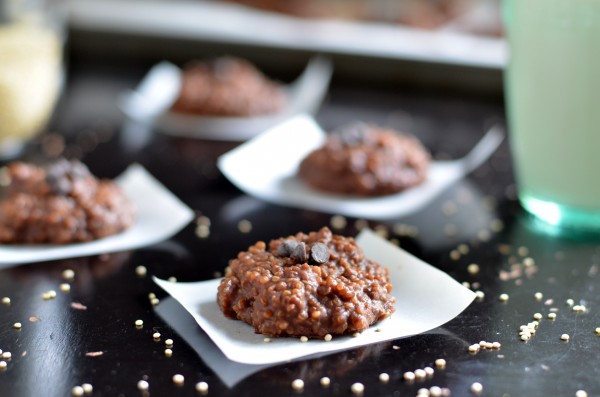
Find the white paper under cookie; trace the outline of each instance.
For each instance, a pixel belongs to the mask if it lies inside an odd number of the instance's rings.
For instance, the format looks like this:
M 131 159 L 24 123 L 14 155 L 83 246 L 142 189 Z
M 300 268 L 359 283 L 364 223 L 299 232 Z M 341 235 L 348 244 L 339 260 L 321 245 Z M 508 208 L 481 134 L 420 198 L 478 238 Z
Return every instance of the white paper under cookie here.
M 474 300 L 474 293 L 467 289 L 443 272 L 402 250 L 370 231 L 364 230 L 357 238 L 357 242 L 367 257 L 380 263 L 389 268 L 391 281 L 394 288 L 392 292 L 397 300 L 395 305 L 396 311 L 391 317 L 369 328 L 358 337 L 346 336 L 335 336 L 332 341 L 313 340 L 303 343 L 296 338 L 272 338 L 269 343 L 264 343 L 264 335 L 254 334 L 254 328 L 243 322 L 226 318 L 219 309 L 216 300 L 217 288 L 221 280 L 215 280 L 187 283 L 173 283 L 155 278 L 155 282 L 180 303 L 192 316 L 228 359 L 241 363 L 262 365 L 283 362 L 317 354 L 348 349 L 373 343 L 396 339 L 425 332 L 438 327 L 451 320 L 464 310 Z
M 336 214 L 382 220 L 406 215 L 417 211 L 422 208 L 449 186 L 480 165 L 491 155 L 505 137 L 498 127 L 490 130 L 472 150 L 468 155 L 461 159 L 452 161 L 432 161 L 425 183 L 396 194 L 371 198 L 323 193 L 310 188 L 297 177 L 297 171 L 300 163 L 309 153 L 323 144 L 325 140 L 325 134 L 311 116 L 299 115 L 271 129 L 220 157 L 218 161 L 219 168 L 230 181 L 245 193 L 271 203 Z
M 283 87 L 287 100 L 286 105 L 278 112 L 274 114 L 240 117 L 204 116 L 171 112 L 170 108 L 178 97 L 181 85 L 181 69 L 169 62 L 162 62 L 154 66 L 144 78 L 137 88 L 122 95 L 119 102 L 120 108 L 130 119 L 155 126 L 158 131 L 171 135 L 193 138 L 228 141 L 243 141 L 249 139 L 292 116 L 302 113 L 316 113 L 327 91 L 333 70 L 332 63 L 324 57 L 315 57 L 309 62 L 301 75 L 293 82 Z
M 192 210 L 183 203 L 147 172 L 141 165 L 133 164 L 125 172 L 114 180 L 120 186 L 136 208 L 136 221 L 132 227 L 121 233 L 95 241 L 83 243 L 60 245 L 37 245 L 33 246 L 13 245 L 0 245 L 0 267 L 25 263 L 29 263 L 93 255 L 129 250 L 153 244 L 168 238 L 175 234 L 193 219 L 194 214 Z

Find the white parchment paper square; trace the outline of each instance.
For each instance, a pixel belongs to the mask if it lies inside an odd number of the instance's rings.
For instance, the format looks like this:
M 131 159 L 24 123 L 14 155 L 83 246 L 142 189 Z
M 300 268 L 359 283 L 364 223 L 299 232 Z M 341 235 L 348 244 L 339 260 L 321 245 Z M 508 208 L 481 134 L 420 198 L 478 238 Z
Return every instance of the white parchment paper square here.
M 335 214 L 381 220 L 408 215 L 424 207 L 444 190 L 481 164 L 493 153 L 505 137 L 499 127 L 493 127 L 465 157 L 452 161 L 434 161 L 430 166 L 426 181 L 419 185 L 398 193 L 379 197 L 362 197 L 325 193 L 314 189 L 305 184 L 297 175 L 297 170 L 304 157 L 324 143 L 326 135 L 310 115 L 299 115 L 276 126 L 221 156 L 218 161 L 218 167 L 229 180 L 243 192 L 271 203 Z
M 192 138 L 227 141 L 244 141 L 283 121 L 296 114 L 305 113 L 311 114 L 316 112 L 325 96 L 333 70 L 332 62 L 324 57 L 318 56 L 311 59 L 302 73 L 295 81 L 282 87 L 287 99 L 285 106 L 276 113 L 243 117 L 196 115 L 169 111 L 179 94 L 182 83 L 182 70 L 173 64 L 164 61 L 154 66 L 144 78 L 137 88 L 122 95 L 119 102 L 120 109 L 131 119 L 143 123 L 149 123 L 157 127 L 158 131 L 172 135 Z
M 376 261 L 389 268 L 393 294 L 397 300 L 395 305 L 396 311 L 391 317 L 369 328 L 358 337 L 346 336 L 335 336 L 332 341 L 313 340 L 303 343 L 296 338 L 271 338 L 271 342 L 265 344 L 264 335 L 254 334 L 254 328 L 243 322 L 226 318 L 219 309 L 216 301 L 217 289 L 221 279 L 187 283 L 174 283 L 154 278 L 155 282 L 173 297 L 185 308 L 228 359 L 240 363 L 258 365 L 274 364 L 323 353 L 348 349 L 379 342 L 396 339 L 425 332 L 440 326 L 457 316 L 473 301 L 475 294 L 457 282 L 445 273 L 413 256 L 368 230 L 364 230 L 356 239 L 368 258 Z
M 193 219 L 194 212 L 170 192 L 140 165 L 134 164 L 127 168 L 125 172 L 114 180 L 120 186 L 136 208 L 136 220 L 133 226 L 121 233 L 91 242 L 61 245 L 0 245 L 0 268 L 12 265 L 94 255 L 129 250 L 153 244 L 161 241 L 170 237 L 179 231 Z

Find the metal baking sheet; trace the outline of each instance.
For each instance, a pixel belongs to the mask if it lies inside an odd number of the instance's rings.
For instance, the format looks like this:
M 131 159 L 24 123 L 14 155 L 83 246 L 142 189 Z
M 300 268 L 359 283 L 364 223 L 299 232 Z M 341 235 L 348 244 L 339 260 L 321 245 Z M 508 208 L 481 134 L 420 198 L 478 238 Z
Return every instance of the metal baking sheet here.
M 436 30 L 417 29 L 398 24 L 324 19 L 307 19 L 263 11 L 235 4 L 197 0 L 191 1 L 175 0 L 171 1 L 101 0 L 78 0 L 69 2 L 70 25 L 78 30 L 156 36 L 179 39 L 221 42 L 332 54 L 361 56 L 467 66 L 501 70 L 505 62 L 506 48 L 504 38 L 480 35 L 453 29 L 452 24 Z

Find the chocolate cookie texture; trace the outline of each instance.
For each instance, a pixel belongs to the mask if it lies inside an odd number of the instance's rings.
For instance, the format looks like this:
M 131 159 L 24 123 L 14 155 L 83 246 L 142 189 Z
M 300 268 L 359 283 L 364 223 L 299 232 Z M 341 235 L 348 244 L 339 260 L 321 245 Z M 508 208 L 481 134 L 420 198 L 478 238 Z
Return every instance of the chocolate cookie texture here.
M 392 288 L 386 268 L 366 258 L 354 239 L 333 234 L 327 227 L 319 231 L 272 240 L 268 246 L 263 242 L 258 242 L 232 260 L 218 289 L 217 299 L 220 308 L 226 316 L 243 321 L 253 326 L 256 332 L 271 336 L 304 336 L 314 338 L 321 338 L 328 334 L 345 334 L 363 331 L 373 324 L 393 314 L 395 298 L 391 294 Z
M 210 61 L 203 62 L 197 61 L 189 64 L 183 69 L 182 84 L 179 96 L 171 110 L 175 112 L 198 115 L 228 117 L 226 116 L 242 117 L 272 114 L 281 110 L 286 105 L 286 95 L 281 85 L 269 79 L 252 64 L 242 59 L 229 57 L 225 57 Z
M 119 187 L 110 180 L 98 180 L 89 171 L 86 166 L 77 161 L 68 161 L 63 159 L 45 167 L 19 162 L 8 165 L 7 172 L 9 184 L 0 191 L 0 242 L 15 244 L 62 244 L 94 240 L 121 232 L 133 224 L 135 216 L 134 208 Z
M 431 156 L 416 138 L 399 133 L 393 130 L 361 123 L 356 123 L 339 131 L 331 133 L 322 147 L 310 153 L 300 164 L 299 175 L 303 181 L 314 189 L 326 192 L 362 196 L 378 196 L 396 193 L 422 183 L 426 178 Z

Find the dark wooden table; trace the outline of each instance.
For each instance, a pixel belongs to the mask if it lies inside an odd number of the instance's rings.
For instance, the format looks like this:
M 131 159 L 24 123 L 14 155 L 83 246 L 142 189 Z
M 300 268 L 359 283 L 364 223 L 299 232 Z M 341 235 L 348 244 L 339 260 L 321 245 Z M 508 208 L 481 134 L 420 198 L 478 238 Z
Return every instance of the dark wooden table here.
M 93 385 L 93 396 L 193 396 L 196 382 L 208 382 L 210 396 L 349 396 L 352 383 L 359 382 L 365 386 L 364 396 L 416 396 L 419 389 L 437 386 L 450 389 L 453 396 L 467 396 L 474 381 L 482 384 L 484 396 L 574 396 L 581 388 L 591 396 L 600 394 L 599 359 L 600 337 L 594 331 L 600 324 L 600 298 L 597 293 L 600 247 L 597 239 L 577 240 L 541 232 L 517 204 L 508 145 L 504 143 L 486 164 L 448 190 L 420 212 L 401 218 L 380 222 L 349 218 L 340 233 L 354 236 L 365 223 L 399 241 L 402 247 L 485 295 L 443 328 L 424 334 L 310 360 L 289 363 L 262 370 L 229 388 L 178 334 L 156 314 L 147 295 L 152 292 L 161 300 L 166 295 L 150 280 L 150 275 L 187 281 L 209 279 L 222 272 L 228 260 L 255 241 L 317 229 L 331 223 L 331 215 L 276 206 L 245 196 L 220 175 L 214 165 L 215 156 L 231 148 L 230 144 L 177 139 L 149 132 L 126 122 L 114 104 L 120 91 L 134 86 L 150 63 L 71 59 L 68 83 L 50 131 L 29 146 L 21 158 L 34 160 L 55 153 L 64 140 L 64 155 L 81 158 L 100 177 L 114 177 L 133 161 L 143 165 L 194 210 L 211 220 L 209 237 L 198 238 L 193 222 L 168 241 L 130 252 L 25 265 L 0 270 L 0 297 L 10 297 L 10 305 L 0 304 L 0 349 L 13 353 L 6 368 L 0 371 L 0 397 L 71 396 L 73 387 L 87 383 Z M 501 95 L 487 96 L 397 84 L 372 86 L 366 80 L 336 79 L 317 119 L 327 129 L 354 119 L 375 121 L 409 131 L 418 136 L 437 158 L 461 158 L 490 125 L 505 118 Z M 448 365 L 423 381 L 405 382 L 402 373 L 433 365 L 437 358 L 444 358 Z M 535 313 L 543 315 L 536 333 L 528 342 L 520 341 L 519 327 L 532 321 Z M 467 346 L 481 341 L 500 342 L 502 348 L 469 353 Z M 163 342 L 153 342 L 153 332 L 174 340 L 173 357 L 165 357 Z M 75 270 L 70 293 L 60 292 L 64 269 Z M 304 392 L 294 392 L 290 383 L 297 378 L 304 379 Z M 177 387 L 171 379 L 174 374 L 184 374 L 185 384 Z M 151 386 L 147 392 L 138 391 L 137 382 L 146 379 Z M 565 302 L 570 299 L 587 310 L 577 313 Z M 253 228 L 243 234 L 237 226 L 246 219 Z M 42 293 L 56 289 L 56 299 L 43 300 Z M 143 264 L 149 275 L 140 278 L 134 269 Z M 318 381 L 325 375 L 332 381 L 326 389 Z M 379 381 L 380 373 L 390 374 L 389 383 Z M 73 301 L 86 306 L 86 311 L 72 308 Z M 477 274 L 468 271 L 471 263 L 480 266 Z M 145 321 L 142 329 L 134 327 L 136 318 Z M 557 313 L 554 321 L 546 318 L 551 311 Z M 560 338 L 565 332 L 571 337 L 567 343 Z M 14 322 L 22 322 L 21 330 L 13 329 Z M 498 299 L 505 292 L 508 302 Z

